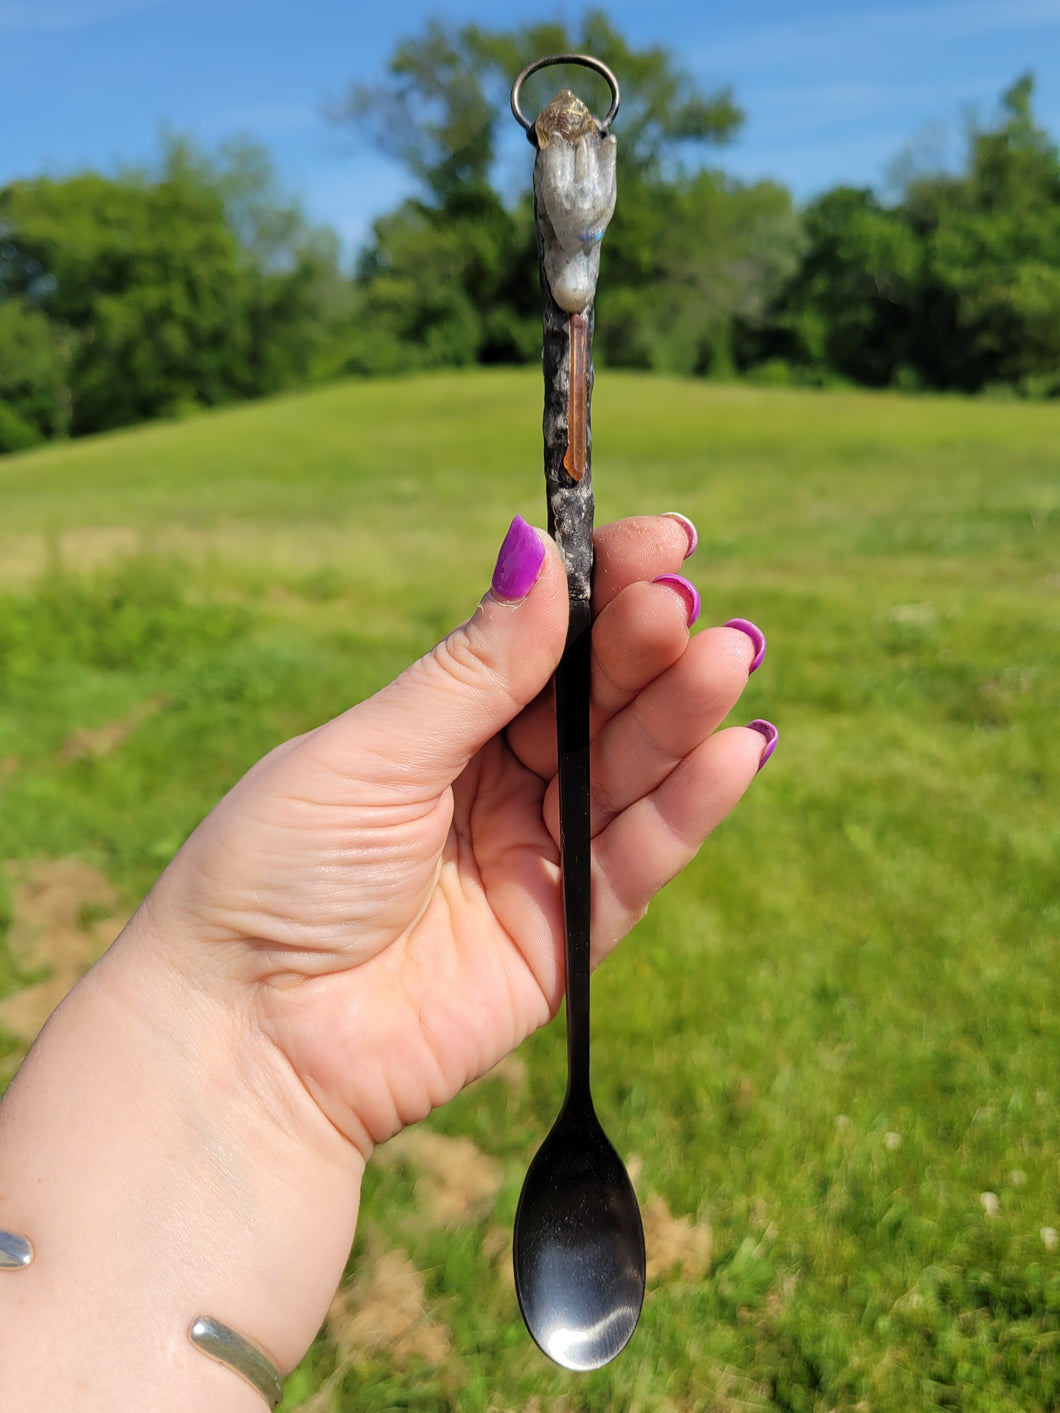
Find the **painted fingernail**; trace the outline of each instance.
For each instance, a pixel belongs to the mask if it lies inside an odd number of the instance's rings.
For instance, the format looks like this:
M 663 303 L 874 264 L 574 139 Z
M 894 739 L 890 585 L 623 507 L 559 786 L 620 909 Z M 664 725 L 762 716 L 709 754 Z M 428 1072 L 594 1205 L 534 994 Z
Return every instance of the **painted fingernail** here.
M 525 599 L 540 575 L 545 559 L 545 546 L 536 530 L 519 515 L 512 521 L 499 552 L 491 583 L 492 592 L 497 598 L 514 603 Z
M 652 582 L 656 584 L 665 584 L 677 590 L 685 600 L 688 626 L 690 628 L 694 625 L 700 615 L 701 603 L 700 595 L 694 584 L 682 575 L 676 574 L 665 574 L 655 578 Z
M 727 621 L 723 626 L 734 628 L 746 634 L 751 640 L 754 646 L 754 656 L 748 670 L 749 675 L 756 671 L 763 661 L 766 651 L 766 639 L 762 630 L 749 620 L 741 618 L 734 618 Z
M 686 516 L 679 512 L 673 511 L 663 512 L 663 518 L 672 518 L 679 522 L 684 530 L 688 539 L 688 546 L 684 558 L 688 558 L 696 551 L 698 544 L 698 534 L 694 523 Z
M 779 734 L 777 727 L 772 723 L 763 719 L 757 719 L 748 723 L 748 728 L 761 734 L 765 739 L 766 743 L 762 751 L 758 768 L 759 772 L 774 753 L 777 743 Z

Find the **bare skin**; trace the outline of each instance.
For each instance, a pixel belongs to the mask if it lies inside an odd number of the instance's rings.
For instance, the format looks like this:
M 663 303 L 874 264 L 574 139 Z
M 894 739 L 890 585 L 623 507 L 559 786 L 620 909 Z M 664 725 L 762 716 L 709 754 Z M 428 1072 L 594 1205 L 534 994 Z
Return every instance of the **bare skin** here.
M 564 643 L 567 586 L 550 541 L 537 583 L 518 603 L 487 593 L 469 622 L 371 699 L 268 755 L 219 803 L 172 862 L 115 946 L 58 1010 L 0 1108 L 0 1226 L 32 1235 L 39 1257 L 27 1271 L 0 1277 L 0 1386 L 9 1405 L 88 1413 L 122 1407 L 232 1411 L 260 1409 L 260 1399 L 229 1372 L 193 1352 L 184 1335 L 194 1316 L 209 1312 L 259 1341 L 285 1372 L 303 1356 L 323 1317 L 353 1240 L 360 1179 L 374 1146 L 445 1102 L 555 1013 L 563 993 L 563 937 L 559 903 L 554 721 L 548 684 Z M 725 627 L 689 636 L 684 599 L 654 577 L 680 569 L 688 540 L 676 520 L 648 516 L 599 529 L 594 600 L 594 960 L 605 957 L 741 797 L 762 759 L 762 735 L 742 727 L 717 729 L 739 699 L 754 650 L 746 634 Z

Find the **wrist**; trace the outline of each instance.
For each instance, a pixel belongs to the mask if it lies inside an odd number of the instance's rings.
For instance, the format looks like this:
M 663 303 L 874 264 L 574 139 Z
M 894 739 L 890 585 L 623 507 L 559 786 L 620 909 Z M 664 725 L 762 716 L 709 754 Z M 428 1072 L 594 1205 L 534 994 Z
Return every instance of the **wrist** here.
M 64 1389 L 97 1378 L 101 1408 L 113 1406 L 120 1378 L 147 1380 L 126 1390 L 131 1407 L 150 1385 L 151 1373 L 127 1357 L 135 1349 L 144 1363 L 154 1352 L 160 1387 L 174 1368 L 190 1381 L 185 1407 L 204 1378 L 223 1390 L 227 1371 L 210 1365 L 189 1344 L 186 1331 L 197 1315 L 210 1314 L 257 1342 L 285 1372 L 301 1358 L 324 1317 L 352 1243 L 363 1162 L 357 1150 L 332 1128 L 280 1055 L 253 1026 L 251 1001 L 233 987 L 189 983 L 149 915 L 139 914 L 109 954 L 75 989 L 50 1021 L 0 1108 L 0 1226 L 29 1235 L 38 1253 L 32 1267 L 18 1276 L 19 1346 L 9 1357 L 54 1379 L 57 1409 Z M 71 1333 L 57 1361 L 52 1346 L 57 1326 Z M 0 1287 L 0 1302 L 17 1297 L 10 1284 Z M 86 1271 L 93 1299 L 86 1302 Z

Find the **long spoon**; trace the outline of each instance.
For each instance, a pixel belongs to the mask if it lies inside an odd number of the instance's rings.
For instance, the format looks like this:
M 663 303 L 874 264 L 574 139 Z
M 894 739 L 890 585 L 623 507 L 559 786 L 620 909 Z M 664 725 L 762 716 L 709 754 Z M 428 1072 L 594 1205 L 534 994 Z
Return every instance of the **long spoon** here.
M 591 1099 L 589 1015 L 591 886 L 590 715 L 592 525 L 591 420 L 593 307 L 601 237 L 615 205 L 615 141 L 606 132 L 618 109 L 618 84 L 608 69 L 587 56 L 560 55 L 541 60 L 523 72 L 512 89 L 512 109 L 538 151 L 534 180 L 544 310 L 545 462 L 550 528 L 567 568 L 570 608 L 567 644 L 555 677 L 563 905 L 565 935 L 568 1086 L 560 1113 L 527 1172 L 516 1215 L 513 1248 L 516 1289 L 523 1318 L 536 1343 L 557 1363 L 574 1371 L 606 1365 L 626 1345 L 637 1323 L 644 1295 L 645 1265 L 643 1230 L 635 1194 L 623 1163 L 601 1127 Z M 522 115 L 518 100 L 523 79 L 539 68 L 562 62 L 583 64 L 603 74 L 612 89 L 612 107 L 603 125 L 567 90 L 559 94 L 532 125 Z

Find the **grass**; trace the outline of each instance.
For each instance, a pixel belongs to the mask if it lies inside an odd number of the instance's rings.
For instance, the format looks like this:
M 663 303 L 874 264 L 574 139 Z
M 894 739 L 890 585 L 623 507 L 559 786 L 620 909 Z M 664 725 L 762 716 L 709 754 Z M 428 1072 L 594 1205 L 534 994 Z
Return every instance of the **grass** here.
M 1060 407 L 730 388 L 604 373 L 595 396 L 595 465 L 600 518 L 677 507 L 697 520 L 702 545 L 690 568 L 704 596 L 706 622 L 747 615 L 765 627 L 771 647 L 739 710 L 778 721 L 781 747 L 745 801 L 594 982 L 594 1071 L 600 1111 L 620 1150 L 640 1158 L 639 1191 L 661 1198 L 678 1231 L 711 1226 L 714 1261 L 705 1277 L 673 1269 L 654 1282 L 635 1343 L 608 1370 L 578 1378 L 548 1367 L 520 1330 L 504 1244 L 526 1164 L 560 1101 L 563 1046 L 555 1026 L 523 1046 L 524 1078 L 487 1079 L 430 1121 L 437 1134 L 471 1140 L 500 1165 L 500 1188 L 456 1228 L 426 1221 L 417 1171 L 399 1163 L 371 1169 L 350 1280 L 362 1279 L 380 1252 L 402 1249 L 423 1279 L 423 1323 L 443 1329 L 444 1358 L 386 1343 L 347 1348 L 333 1327 L 289 1381 L 285 1410 L 786 1410 L 956 1408 L 981 1413 L 1060 1405 L 1060 986 L 1057 975 L 1060 778 L 1055 725 L 1060 704 Z M 79 856 L 105 873 L 130 906 L 224 787 L 276 740 L 321 719 L 374 688 L 471 609 L 513 512 L 541 520 L 538 378 L 501 371 L 337 388 L 0 460 L 0 859 Z M 71 738 L 126 721 L 101 750 L 70 751 Z M 28 980 L 0 948 L 0 992 Z M 11 894 L 0 898 L 0 932 L 11 918 Z

